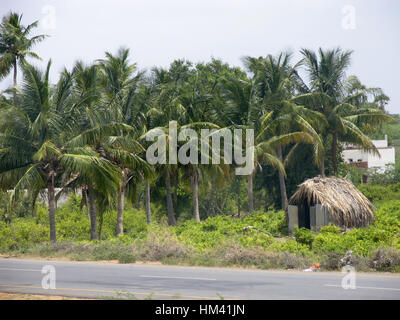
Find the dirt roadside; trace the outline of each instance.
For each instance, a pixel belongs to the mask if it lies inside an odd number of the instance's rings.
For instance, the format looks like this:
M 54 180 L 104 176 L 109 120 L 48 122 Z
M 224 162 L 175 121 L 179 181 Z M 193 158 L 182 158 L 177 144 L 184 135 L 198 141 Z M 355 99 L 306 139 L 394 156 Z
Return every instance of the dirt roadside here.
M 91 300 L 89 299 L 81 299 L 77 298 L 60 296 L 44 295 L 30 294 L 14 293 L 10 293 L 0 292 L 0 300 Z

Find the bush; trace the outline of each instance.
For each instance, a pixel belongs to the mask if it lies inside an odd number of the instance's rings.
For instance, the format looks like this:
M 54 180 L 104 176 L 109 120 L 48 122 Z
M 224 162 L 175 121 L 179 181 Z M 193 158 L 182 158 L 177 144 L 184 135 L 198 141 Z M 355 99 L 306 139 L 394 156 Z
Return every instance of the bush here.
M 383 230 L 389 231 L 394 239 L 395 238 L 400 236 L 400 200 L 391 201 L 385 202 L 380 204 L 375 212 L 375 222 L 374 224 L 376 228 Z
M 128 236 L 133 239 L 138 238 L 143 238 L 146 236 L 148 227 L 145 211 L 134 208 L 131 205 L 127 204 L 124 213 L 123 219 L 124 231 L 124 235 Z M 106 239 L 110 240 L 115 238 L 116 223 L 117 219 L 117 214 L 116 210 L 112 210 L 104 213 L 103 220 L 102 235 L 102 239 Z
M 213 261 L 217 265 L 229 266 L 254 267 L 265 269 L 301 269 L 310 265 L 313 261 L 311 257 L 301 256 L 292 253 L 286 252 L 271 251 L 262 247 L 248 248 L 242 246 L 238 244 L 231 244 L 231 245 L 219 247 L 206 252 L 205 253 L 207 261 Z
M 343 256 L 342 254 L 335 252 L 329 252 L 324 254 L 322 259 L 321 264 L 322 268 L 328 270 L 338 270 L 340 266 L 340 260 Z
M 295 229 L 295 230 L 294 234 L 297 242 L 308 246 L 311 250 L 312 247 L 312 244 L 314 240 L 314 236 L 310 230 L 308 229 L 302 228 L 300 229 Z
M 398 249 L 391 247 L 378 247 L 372 255 L 370 259 L 370 267 L 378 271 L 387 271 L 391 272 L 396 271 L 400 271 L 400 254 Z
M 323 233 L 328 233 L 339 234 L 341 232 L 341 228 L 335 225 L 331 224 L 327 226 L 323 226 L 320 228 L 320 232 Z
M 375 203 L 376 202 L 384 200 L 389 200 L 393 199 L 393 192 L 387 187 L 380 185 L 366 184 L 362 184 L 358 186 L 358 188 L 370 201 Z
M 354 229 L 344 234 L 321 233 L 316 236 L 313 245 L 313 249 L 316 253 L 321 254 L 326 254 L 330 252 L 338 253 L 344 255 L 348 250 L 352 250 L 355 255 L 364 256 L 368 256 L 371 251 L 376 248 L 379 244 L 375 243 L 368 238 L 368 231 L 363 230 Z
M 256 266 L 261 266 L 267 264 L 268 255 L 263 249 L 259 248 L 245 248 L 237 244 L 233 244 L 226 247 L 222 247 L 217 250 L 219 253 L 219 258 L 223 261 L 228 265 L 249 266 L 255 265 Z
M 136 256 L 132 253 L 134 252 L 123 252 L 119 255 L 118 260 L 118 262 L 121 263 L 125 264 L 128 263 L 132 263 L 136 262 Z
M 225 243 L 237 242 L 246 247 L 262 246 L 267 248 L 273 241 L 273 237 L 265 233 L 254 230 L 250 230 L 245 234 L 243 234 L 243 228 L 249 226 L 253 226 L 258 228 L 271 234 L 280 234 L 284 227 L 285 219 L 284 211 L 272 211 L 267 214 L 259 212 L 254 213 L 239 219 L 221 215 L 215 217 L 211 217 L 199 223 L 193 220 L 189 220 L 181 224 L 177 227 L 172 228 L 179 240 L 185 244 L 193 247 L 200 252 L 223 245 Z
M 145 241 L 136 242 L 135 244 L 140 251 L 141 258 L 145 261 L 161 261 L 164 259 L 170 259 L 185 258 L 187 254 L 191 251 L 190 247 L 184 245 L 180 242 L 178 240 L 174 234 L 169 231 L 166 227 L 161 227 L 153 226 L 149 232 Z
M 49 238 L 49 228 L 40 224 L 35 223 L 35 221 L 31 218 L 14 218 L 11 224 L 0 221 L 0 250 L 4 252 L 11 250 L 17 250 L 28 245 L 35 244 L 47 241 Z

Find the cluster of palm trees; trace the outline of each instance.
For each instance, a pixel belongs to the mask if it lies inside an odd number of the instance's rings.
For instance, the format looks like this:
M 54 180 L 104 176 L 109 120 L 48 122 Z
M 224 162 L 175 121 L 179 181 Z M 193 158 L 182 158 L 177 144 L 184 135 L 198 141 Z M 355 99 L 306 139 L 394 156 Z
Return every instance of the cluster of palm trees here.
M 10 206 L 27 190 L 34 200 L 42 190 L 47 189 L 51 241 L 56 241 L 55 211 L 57 198 L 64 192 L 81 189 L 83 203 L 87 206 L 91 224 L 91 239 L 99 239 L 98 220 L 109 208 L 117 207 L 116 236 L 123 233 L 124 199 L 133 199 L 140 186 L 144 185 L 147 220 L 151 224 L 150 187 L 157 181 L 165 181 L 168 224 L 176 225 L 175 207 L 177 187 L 181 184 L 189 185 L 193 196 L 193 218 L 199 221 L 199 184 L 212 183 L 217 189 L 219 181 L 230 181 L 235 164 L 230 165 L 221 161 L 219 165 L 181 164 L 149 165 L 145 156 L 149 144 L 145 138 L 155 129 L 161 129 L 169 139 L 168 127 L 172 120 L 178 128 L 209 129 L 236 128 L 253 129 L 255 133 L 254 153 L 255 171 L 246 177 L 250 213 L 254 209 L 253 180 L 258 168 L 265 166 L 278 170 L 282 209 L 286 209 L 288 200 L 285 181 L 285 168 L 301 143 L 313 145 L 313 153 L 310 158 L 324 175 L 326 162 L 331 160 L 334 174 L 338 172 L 339 142 L 354 143 L 376 153 L 375 148 L 366 134 L 376 126 L 392 119 L 382 110 L 387 97 L 377 89 L 373 90 L 375 100 L 370 101 L 371 89 L 363 87 L 356 77 L 346 78 L 345 72 L 350 63 L 351 52 L 339 49 L 318 51 L 302 50 L 303 60 L 293 64 L 291 54 L 285 52 L 258 58 L 247 57 L 243 59 L 247 72 L 214 59 L 207 63 L 193 64 L 185 60 L 175 60 L 168 69 L 154 68 L 149 72 L 141 71 L 129 61 L 129 49 L 122 48 L 115 54 L 105 52 L 105 58 L 86 66 L 82 61 L 76 62 L 72 70 L 63 70 L 55 86 L 49 82 L 50 60 L 43 72 L 25 61 L 25 56 L 40 58 L 29 49 L 46 36 L 27 37 L 38 22 L 25 27 L 21 25 L 21 15 L 10 13 L 3 18 L 0 28 L 0 74 L 4 77 L 14 69 L 14 87 L 3 93 L 0 102 L 0 190 L 12 190 Z M 22 84 L 17 84 L 17 60 L 23 74 Z M 298 73 L 303 66 L 309 78 L 305 82 Z M 331 157 L 326 157 L 327 150 L 331 150 Z

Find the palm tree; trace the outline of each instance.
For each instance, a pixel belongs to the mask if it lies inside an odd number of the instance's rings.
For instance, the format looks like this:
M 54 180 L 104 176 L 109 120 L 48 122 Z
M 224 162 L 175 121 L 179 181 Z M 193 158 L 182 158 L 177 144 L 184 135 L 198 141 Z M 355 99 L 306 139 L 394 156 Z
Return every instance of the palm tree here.
M 161 68 L 153 68 L 151 79 L 152 94 L 156 97 L 151 103 L 150 107 L 146 113 L 146 118 L 149 125 L 146 129 L 146 131 L 142 138 L 151 135 L 156 131 L 162 130 L 167 142 L 170 138 L 168 129 L 171 121 L 178 123 L 184 122 L 187 117 L 186 110 L 180 102 L 181 86 L 188 77 L 188 71 L 190 63 L 178 60 L 172 63 L 169 70 Z M 176 175 L 178 168 L 177 164 L 168 164 L 157 166 L 158 172 L 164 177 L 166 189 L 167 215 L 169 225 L 176 225 L 176 221 L 174 207 L 172 198 L 171 177 Z M 167 148 L 170 146 L 168 142 Z
M 294 84 L 299 78 L 296 70 L 298 64 L 292 67 L 290 63 L 291 54 L 281 53 L 276 57 L 269 55 L 265 58 L 257 58 L 245 57 L 244 62 L 248 69 L 253 75 L 253 79 L 248 81 L 232 79 L 227 87 L 231 97 L 227 99 L 234 102 L 236 116 L 234 122 L 249 125 L 255 130 L 257 137 L 255 143 L 255 169 L 260 165 L 257 161 L 258 157 L 264 158 L 264 163 L 272 165 L 278 169 L 282 206 L 285 211 L 288 203 L 285 180 L 285 170 L 283 170 L 283 147 L 290 145 L 296 145 L 300 143 L 314 143 L 316 152 L 322 147 L 318 140 L 318 136 L 313 127 L 314 120 L 321 118 L 318 114 L 296 105 L 290 100 L 294 91 Z M 254 208 L 252 190 L 253 174 L 248 177 L 248 190 L 250 211 Z M 273 145 L 275 150 L 270 150 Z
M 130 189 L 134 194 L 137 186 L 143 178 L 149 178 L 152 174 L 152 168 L 139 156 L 144 154 L 144 150 L 137 140 L 143 130 L 144 114 L 136 105 L 139 86 L 142 81 L 143 73 L 139 71 L 136 75 L 132 74 L 136 71 L 136 64 L 129 64 L 129 49 L 120 48 L 115 56 L 106 51 L 106 59 L 99 60 L 99 65 L 102 72 L 102 87 L 104 94 L 104 102 L 106 110 L 110 110 L 110 117 L 114 122 L 124 124 L 130 126 L 135 129 L 128 136 L 121 133 L 118 137 L 111 138 L 115 142 L 112 146 L 108 143 L 105 149 L 111 161 L 121 167 L 122 175 L 122 179 L 118 194 L 117 207 L 117 221 L 116 234 L 117 236 L 123 233 L 123 216 L 125 192 L 129 183 Z
M 21 24 L 22 18 L 22 14 L 20 15 L 14 12 L 11 12 L 4 16 L 0 25 L 0 79 L 8 75 L 13 68 L 13 80 L 14 90 L 16 90 L 17 82 L 17 74 L 18 64 L 22 67 L 26 60 L 26 57 L 31 57 L 37 59 L 41 58 L 31 50 L 34 45 L 42 41 L 47 35 L 39 35 L 29 38 L 31 31 L 38 26 L 38 21 L 36 21 L 26 27 Z M 14 103 L 16 103 L 16 95 L 14 92 Z
M 136 88 L 135 84 L 130 77 L 130 71 L 120 72 L 127 64 L 127 50 L 121 49 L 116 57 L 106 52 L 108 59 L 100 61 L 100 65 L 85 66 L 79 62 L 74 66 L 75 94 L 85 100 L 74 110 L 79 123 L 76 129 L 78 134 L 68 142 L 68 146 L 75 147 L 83 147 L 87 146 L 118 167 L 122 177 L 117 193 L 117 214 L 116 235 L 118 236 L 123 233 L 123 218 L 124 202 L 127 184 L 138 183 L 140 175 L 149 173 L 149 165 L 138 155 L 144 151 L 133 135 L 128 135 L 128 131 L 134 131 L 133 127 L 127 124 L 131 118 L 136 119 L 132 114 L 132 103 Z M 112 194 L 106 194 L 96 189 L 92 182 L 86 181 L 89 201 L 89 207 L 91 222 L 91 234 L 93 239 L 97 239 L 97 211 L 100 210 L 100 231 L 103 212 L 108 208 L 112 206 L 113 200 Z M 127 66 L 127 70 L 134 69 Z
M 135 97 L 135 101 L 134 105 L 136 114 L 140 114 L 141 123 L 140 127 L 142 135 L 151 127 L 151 113 L 148 112 L 154 107 L 157 96 L 154 91 L 155 87 L 149 80 L 149 78 L 145 78 L 146 81 L 138 88 L 138 92 Z M 152 221 L 151 214 L 151 187 L 150 182 L 155 180 L 157 173 L 153 166 L 152 175 L 150 176 L 144 176 L 145 184 L 145 206 L 147 222 L 150 225 Z
M 258 121 L 263 112 L 260 101 L 256 93 L 257 87 L 253 80 L 245 80 L 229 77 L 223 81 L 223 86 L 224 96 L 226 103 L 226 108 L 225 112 L 228 116 L 231 123 L 231 127 L 237 127 L 256 130 L 256 136 L 259 128 Z M 254 149 L 249 152 L 254 152 L 254 169 L 252 173 L 246 177 L 248 185 L 247 189 L 249 205 L 249 212 L 254 211 L 253 180 L 256 169 L 259 165 L 258 160 L 261 156 L 268 163 L 282 170 L 283 168 L 280 160 L 276 158 L 275 152 L 271 152 L 266 143 L 261 144 L 261 141 L 256 139 Z
M 48 77 L 51 63 L 49 62 L 44 73 L 29 65 L 24 65 L 24 83 L 21 96 L 21 105 L 11 107 L 3 111 L 0 127 L 1 162 L 0 173 L 0 186 L 3 188 L 14 187 L 12 200 L 17 200 L 20 195 L 26 188 L 36 194 L 42 189 L 47 187 L 50 230 L 50 240 L 56 243 L 55 209 L 56 205 L 55 190 L 55 185 L 62 185 L 62 176 L 73 176 L 92 181 L 97 186 L 102 185 L 105 192 L 120 182 L 119 172 L 111 163 L 88 148 L 80 148 L 68 147 L 68 140 L 72 138 L 73 133 L 70 125 L 74 121 L 71 115 L 71 111 L 74 107 L 75 103 L 71 96 L 72 75 L 64 71 L 56 87 L 51 91 Z
M 96 128 L 105 121 L 106 117 L 104 110 L 99 102 L 101 101 L 99 79 L 99 68 L 95 65 L 86 66 L 83 62 L 77 61 L 73 68 L 73 89 L 74 97 L 82 102 L 72 110 L 75 120 L 74 130 L 76 135 L 70 144 L 74 142 L 74 147 L 86 147 L 84 143 L 79 144 L 75 141 L 81 139 L 81 134 L 87 135 L 90 133 L 97 137 L 91 129 Z M 91 227 L 90 231 L 91 235 L 91 240 L 98 239 L 98 231 L 97 220 L 99 205 L 103 204 L 107 201 L 99 201 L 100 193 L 96 191 L 92 181 L 84 181 L 80 179 L 82 181 L 76 181 L 82 183 L 82 200 L 85 199 L 87 207 L 89 210 L 89 216 Z M 102 130 L 102 136 L 106 135 Z M 98 204 L 96 207 L 96 199 Z
M 206 154 L 200 146 L 208 145 L 208 150 L 211 150 L 209 139 L 212 135 L 212 133 L 206 137 L 202 137 L 200 129 L 217 130 L 221 128 L 212 121 L 217 119 L 215 112 L 215 108 L 213 104 L 219 79 L 214 79 L 210 85 L 210 80 L 211 76 L 209 71 L 203 69 L 203 66 L 199 65 L 190 75 L 182 87 L 179 100 L 187 113 L 186 124 L 180 128 L 184 130 L 186 129 L 195 130 L 197 139 L 190 141 L 197 145 L 199 164 L 193 164 L 191 163 L 177 167 L 184 172 L 191 184 L 193 199 L 193 216 L 196 221 L 200 221 L 199 202 L 199 185 L 202 177 L 210 177 L 210 174 L 214 178 L 220 175 L 226 175 L 226 170 L 228 166 L 223 162 L 218 165 L 213 164 L 209 165 L 201 164 L 200 158 L 211 160 L 212 153 Z M 224 159 L 220 156 L 220 160 Z
M 350 63 L 351 51 L 343 51 L 339 48 L 324 51 L 320 48 L 318 52 L 318 58 L 315 52 L 305 49 L 301 51 L 303 55 L 310 82 L 309 88 L 304 85 L 305 93 L 292 100 L 324 115 L 326 127 L 322 132 L 322 137 L 324 141 L 331 138 L 331 152 L 333 171 L 334 176 L 338 174 L 338 167 L 337 163 L 338 153 L 338 141 L 356 144 L 361 146 L 366 150 L 378 153 L 368 136 L 361 131 L 362 126 L 369 125 L 375 126 L 393 120 L 381 110 L 373 108 L 367 108 L 363 105 L 357 106 L 351 104 L 365 91 L 365 87 L 359 86 L 357 92 L 350 94 L 346 87 L 345 71 L 349 67 Z M 325 176 L 325 166 L 321 166 L 321 174 Z M 325 156 L 323 153 L 322 164 L 324 163 Z

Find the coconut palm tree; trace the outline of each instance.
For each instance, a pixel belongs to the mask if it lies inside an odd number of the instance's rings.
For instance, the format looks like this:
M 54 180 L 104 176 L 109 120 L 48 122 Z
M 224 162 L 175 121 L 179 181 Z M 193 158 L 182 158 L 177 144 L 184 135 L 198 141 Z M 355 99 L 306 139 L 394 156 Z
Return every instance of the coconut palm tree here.
M 134 104 L 135 108 L 135 114 L 140 114 L 141 123 L 139 127 L 141 134 L 144 134 L 148 129 L 152 127 L 152 122 L 151 113 L 149 110 L 153 109 L 157 100 L 158 96 L 155 91 L 155 86 L 151 82 L 149 78 L 144 78 L 145 81 L 139 86 L 138 91 L 136 95 Z M 151 215 L 151 183 L 155 180 L 157 176 L 157 172 L 153 165 L 152 176 L 143 176 L 145 183 L 145 207 L 147 223 L 151 224 L 152 220 Z M 145 146 L 144 141 L 141 145 Z
M 138 183 L 140 175 L 149 173 L 150 167 L 138 154 L 144 151 L 133 135 L 128 135 L 128 131 L 133 132 L 134 128 L 127 124 L 132 117 L 132 105 L 137 83 L 131 80 L 129 72 L 120 72 L 127 64 L 127 50 L 120 50 L 117 57 L 107 52 L 107 60 L 101 60 L 99 66 L 94 65 L 86 67 L 79 62 L 74 66 L 75 90 L 76 95 L 84 98 L 84 102 L 74 111 L 79 122 L 77 129 L 78 134 L 68 142 L 68 146 L 79 147 L 88 146 L 119 168 L 122 177 L 117 193 L 117 217 L 116 232 L 117 236 L 123 233 L 123 215 L 125 194 L 128 183 Z M 96 190 L 88 180 L 89 206 L 92 238 L 97 239 L 97 210 L 100 209 L 100 219 L 106 208 L 112 206 L 113 196 L 101 197 L 102 193 Z M 98 209 L 93 197 L 97 198 Z
M 150 82 L 153 98 L 146 113 L 146 120 L 148 124 L 146 131 L 141 138 L 143 139 L 154 134 L 156 132 L 164 132 L 160 135 L 167 139 L 164 141 L 169 141 L 170 137 L 169 132 L 169 126 L 170 122 L 176 123 L 185 122 L 187 118 L 186 110 L 180 101 L 181 87 L 184 82 L 188 77 L 188 71 L 191 64 L 187 62 L 178 60 L 172 63 L 169 70 L 161 68 L 153 68 Z M 169 225 L 176 225 L 176 221 L 174 207 L 172 198 L 171 177 L 177 175 L 178 169 L 177 164 L 170 164 L 169 161 L 164 165 L 160 165 L 156 167 L 159 174 L 164 177 L 166 189 L 167 215 Z M 167 143 L 167 153 L 168 151 L 169 143 Z
M 290 101 L 293 90 L 293 82 L 298 76 L 296 70 L 297 66 L 290 66 L 290 54 L 282 53 L 276 57 L 270 55 L 265 58 L 257 58 L 246 57 L 244 61 L 247 67 L 253 74 L 253 79 L 246 81 L 233 78 L 224 84 L 229 93 L 227 97 L 228 105 L 232 105 L 227 111 L 234 123 L 245 125 L 255 130 L 256 136 L 254 152 L 255 168 L 260 167 L 257 159 L 263 159 L 264 164 L 269 164 L 278 169 L 282 204 L 282 208 L 286 209 L 288 203 L 285 180 L 285 171 L 282 165 L 284 161 L 282 151 L 283 147 L 290 145 L 296 145 L 300 143 L 314 143 L 316 151 L 320 149 L 322 144 L 318 142 L 318 136 L 313 127 L 312 119 L 320 119 L 318 114 L 296 105 Z M 249 202 L 250 211 L 254 210 L 252 188 L 254 173 L 247 177 Z M 270 150 L 273 145 L 275 150 Z
M 334 176 L 338 174 L 338 142 L 345 142 L 359 145 L 366 150 L 373 152 L 378 153 L 368 136 L 361 131 L 362 126 L 375 126 L 393 120 L 390 116 L 386 115 L 382 110 L 361 106 L 357 106 L 352 104 L 361 94 L 365 94 L 365 87 L 359 86 L 357 92 L 350 94 L 346 87 L 349 81 L 346 82 L 345 73 L 350 64 L 350 58 L 353 51 L 343 51 L 339 48 L 324 51 L 320 48 L 317 54 L 311 50 L 305 49 L 301 51 L 303 55 L 310 83 L 308 87 L 304 84 L 305 93 L 296 97 L 292 100 L 324 115 L 326 126 L 322 133 L 322 139 L 326 142 L 329 137 L 331 141 L 331 152 L 333 171 Z M 325 166 L 321 166 L 321 174 L 325 176 Z M 323 154 L 322 165 L 326 156 Z
M 225 112 L 229 120 L 229 127 L 238 127 L 246 129 L 258 130 L 257 121 L 262 115 L 261 105 L 256 92 L 257 87 L 254 81 L 250 80 L 245 80 L 229 77 L 222 81 L 224 96 L 224 100 L 226 101 Z M 247 176 L 248 189 L 247 187 L 249 205 L 249 212 L 254 211 L 253 181 L 255 170 L 251 174 Z M 263 149 L 255 147 L 251 152 L 255 151 L 254 158 L 255 164 L 254 169 L 257 168 L 257 155 L 260 156 Z M 264 159 L 270 159 L 272 164 L 279 166 L 280 162 L 278 159 L 271 154 Z
M 140 155 L 144 155 L 144 149 L 137 140 L 143 131 L 144 119 L 144 113 L 140 110 L 136 104 L 142 102 L 137 97 L 139 89 L 143 76 L 143 72 L 137 72 L 136 64 L 129 64 L 129 49 L 124 48 L 120 48 L 116 55 L 106 52 L 106 59 L 99 60 L 99 64 L 102 75 L 101 79 L 105 108 L 111 111 L 110 117 L 114 122 L 126 124 L 134 129 L 127 135 L 122 134 L 117 137 L 112 137 L 113 144 L 112 149 L 108 142 L 106 150 L 112 162 L 121 167 L 122 173 L 122 179 L 120 188 L 118 193 L 117 208 L 117 221 L 116 234 L 117 236 L 123 233 L 123 221 L 124 199 L 126 190 L 129 185 L 128 191 L 132 191 L 132 196 L 136 191 L 137 185 L 144 179 L 151 177 L 153 171 L 151 166 L 146 163 Z
M 26 57 L 32 57 L 30 58 L 41 59 L 35 52 L 31 51 L 32 47 L 43 40 L 47 35 L 40 35 L 29 37 L 32 30 L 38 26 L 38 20 L 25 27 L 21 24 L 22 20 L 22 14 L 11 12 L 4 16 L 0 25 L 0 79 L 7 76 L 13 68 L 13 80 L 14 90 L 16 90 L 17 82 L 17 74 L 18 64 L 22 67 L 26 61 Z M 16 103 L 16 95 L 14 92 L 14 103 Z
M 211 177 L 215 178 L 221 175 L 226 176 L 229 165 L 225 164 L 221 155 L 217 155 L 220 159 L 220 164 L 211 164 L 212 152 L 206 153 L 200 146 L 208 146 L 208 150 L 212 150 L 209 139 L 212 133 L 204 137 L 200 134 L 202 129 L 217 130 L 221 128 L 212 121 L 218 121 L 214 105 L 217 88 L 218 78 L 212 78 L 208 69 L 201 65 L 197 65 L 196 68 L 181 88 L 180 101 L 186 111 L 187 115 L 186 124 L 182 126 L 182 130 L 188 129 L 196 131 L 196 138 L 190 142 L 196 144 L 197 150 L 198 164 L 191 163 L 179 166 L 191 183 L 193 199 L 193 216 L 196 221 L 200 221 L 199 202 L 199 185 L 202 178 Z M 208 164 L 202 164 L 200 159 L 208 159 Z
M 50 240 L 56 243 L 55 209 L 56 205 L 55 190 L 56 185 L 62 186 L 63 175 L 69 177 L 73 176 L 92 181 L 97 187 L 102 186 L 104 192 L 109 192 L 119 183 L 120 174 L 114 165 L 88 148 L 77 148 L 68 146 L 68 142 L 73 136 L 71 125 L 75 121 L 71 116 L 71 111 L 76 105 L 76 100 L 71 97 L 72 75 L 66 71 L 63 72 L 56 87 L 52 90 L 49 83 L 49 72 L 51 63 L 49 62 L 44 73 L 26 63 L 23 68 L 24 76 L 24 82 L 20 99 L 21 106 L 12 106 L 2 112 L 0 128 L 1 159 L 0 176 L 0 187 L 5 188 L 13 187 L 12 201 L 17 200 L 20 194 L 27 189 L 37 194 L 39 190 L 47 187 L 50 230 Z
M 90 140 L 89 134 L 96 138 L 96 129 L 106 122 L 107 117 L 106 112 L 102 107 L 101 102 L 99 74 L 99 69 L 97 65 L 85 65 L 82 61 L 77 61 L 73 68 L 73 94 L 76 99 L 79 99 L 83 102 L 71 110 L 74 116 L 75 121 L 74 132 L 76 132 L 75 137 L 69 143 L 75 147 L 86 147 Z M 100 200 L 102 193 L 96 192 L 95 187 L 90 180 L 85 182 L 81 179 L 76 183 L 81 183 L 82 197 L 89 210 L 89 215 L 91 227 L 90 232 L 92 241 L 98 238 L 98 228 L 97 224 L 98 216 L 98 208 L 102 212 L 107 203 L 106 199 Z M 101 135 L 103 137 L 112 132 L 113 128 L 107 127 L 108 131 L 102 128 Z M 84 135 L 87 141 L 82 141 Z
M 273 111 L 272 118 L 268 118 L 270 123 L 267 127 L 269 132 L 273 127 L 275 136 L 287 137 L 281 140 L 283 144 L 276 144 L 276 153 L 281 162 L 284 162 L 283 151 L 283 147 L 291 145 L 289 155 L 293 153 L 299 143 L 311 143 L 310 136 L 313 138 L 314 150 L 314 160 L 317 165 L 320 164 L 320 159 L 323 146 L 315 129 L 323 123 L 323 118 L 318 112 L 314 112 L 296 104 L 291 101 L 292 97 L 296 95 L 303 85 L 302 80 L 298 74 L 297 69 L 301 65 L 302 61 L 292 65 L 291 60 L 292 54 L 283 52 L 276 56 L 268 55 L 264 58 L 245 58 L 244 61 L 246 66 L 254 75 L 255 80 L 258 84 L 258 92 L 264 108 L 268 111 Z M 282 208 L 286 210 L 288 203 L 285 179 L 283 171 L 278 171 L 281 196 Z M 294 135 L 285 136 L 291 133 Z

